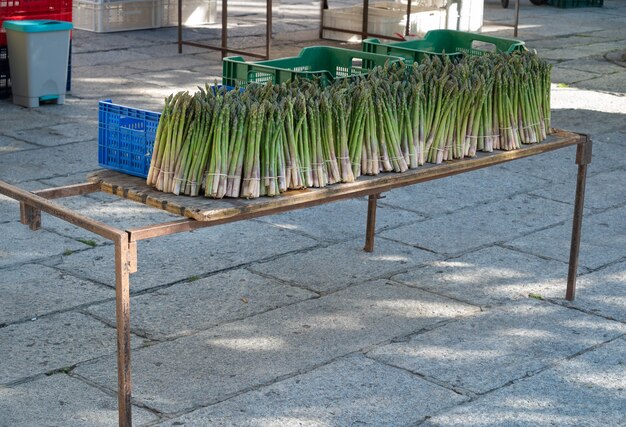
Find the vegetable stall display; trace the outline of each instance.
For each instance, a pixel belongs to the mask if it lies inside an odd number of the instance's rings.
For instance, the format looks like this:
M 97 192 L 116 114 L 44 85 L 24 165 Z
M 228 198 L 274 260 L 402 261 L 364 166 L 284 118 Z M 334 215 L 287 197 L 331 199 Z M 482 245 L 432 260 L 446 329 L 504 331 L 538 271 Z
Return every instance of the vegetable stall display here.
M 421 165 L 474 156 L 478 151 L 511 150 L 544 140 L 550 132 L 550 65 L 528 51 L 509 54 L 494 53 L 477 56 L 465 56 L 458 60 L 435 56 L 410 65 L 399 63 L 375 68 L 366 75 L 325 82 L 298 78 L 281 84 L 250 84 L 243 90 L 229 90 L 208 86 L 193 94 L 181 92 L 167 98 L 157 131 L 147 183 L 164 192 L 214 198 L 274 196 L 291 189 L 319 187 L 341 182 L 351 182 L 363 175 L 374 175 L 384 172 L 401 172 Z

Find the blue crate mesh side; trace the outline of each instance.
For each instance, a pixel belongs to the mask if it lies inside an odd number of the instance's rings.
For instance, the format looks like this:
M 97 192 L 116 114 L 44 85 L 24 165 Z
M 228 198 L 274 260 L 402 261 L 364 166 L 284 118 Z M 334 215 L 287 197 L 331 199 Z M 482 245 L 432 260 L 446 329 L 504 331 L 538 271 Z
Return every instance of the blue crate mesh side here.
M 101 101 L 99 105 L 99 146 L 98 159 L 100 166 L 111 169 L 142 177 L 147 177 L 150 161 L 160 114 L 152 112 L 125 107 Z

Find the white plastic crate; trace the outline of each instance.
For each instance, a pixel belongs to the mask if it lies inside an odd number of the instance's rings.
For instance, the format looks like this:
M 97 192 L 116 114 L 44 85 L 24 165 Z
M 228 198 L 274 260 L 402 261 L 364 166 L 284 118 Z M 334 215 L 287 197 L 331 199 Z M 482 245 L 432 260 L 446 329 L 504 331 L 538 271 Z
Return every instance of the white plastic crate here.
M 484 0 L 464 0 L 460 2 L 457 0 L 453 0 L 449 2 L 448 9 L 447 28 L 456 30 L 476 32 L 480 30 L 483 24 L 484 4 Z
M 75 28 L 83 30 L 101 33 L 132 30 L 160 28 L 161 24 L 161 0 L 120 0 L 116 1 L 106 0 L 97 1 L 81 0 L 73 0 L 73 23 Z
M 368 12 L 368 33 L 391 36 L 395 33 L 404 34 L 406 26 L 406 6 L 397 2 L 379 2 L 371 3 Z M 412 8 L 409 24 L 409 30 L 411 34 L 422 34 L 431 30 L 445 28 L 446 22 L 446 9 L 417 6 Z M 324 26 L 339 28 L 356 31 L 362 30 L 363 9 L 361 5 L 343 8 L 330 9 L 324 10 Z M 322 37 L 333 40 L 355 42 L 361 41 L 361 36 L 332 30 L 324 30 Z
M 217 22 L 217 0 L 184 0 L 182 4 L 183 25 L 189 26 L 193 26 L 213 23 Z M 178 25 L 178 0 L 162 0 L 162 12 L 161 25 L 165 27 Z

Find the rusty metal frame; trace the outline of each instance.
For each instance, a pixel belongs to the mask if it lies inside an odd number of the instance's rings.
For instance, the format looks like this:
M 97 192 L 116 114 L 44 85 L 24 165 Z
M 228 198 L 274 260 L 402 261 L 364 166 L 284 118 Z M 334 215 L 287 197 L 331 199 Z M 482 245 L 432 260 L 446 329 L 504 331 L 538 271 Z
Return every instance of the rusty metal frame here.
M 221 46 L 216 46 L 199 42 L 187 41 L 183 39 L 182 8 L 182 4 L 184 0 L 178 0 L 178 38 L 177 42 L 179 55 L 183 52 L 183 45 L 184 45 L 220 51 L 223 58 L 229 53 L 248 56 L 263 59 L 270 59 L 272 31 L 272 14 L 273 0 L 266 0 L 266 24 L 265 55 L 259 54 L 245 50 L 234 49 L 228 48 L 228 11 L 227 0 L 222 0 L 221 27 Z
M 50 201 L 52 199 L 83 195 L 104 190 L 102 185 L 91 182 L 30 192 L 0 181 L 0 193 L 20 202 L 20 221 L 34 230 L 40 228 L 42 211 L 113 241 L 115 246 L 115 259 L 118 396 L 119 426 L 132 426 L 131 409 L 130 317 L 130 274 L 137 272 L 137 241 L 263 216 L 304 208 L 345 199 L 368 196 L 368 209 L 365 250 L 371 252 L 374 248 L 374 242 L 377 201 L 382 193 L 389 190 L 458 174 L 575 145 L 577 146 L 576 161 L 578 169 L 567 285 L 565 299 L 574 301 L 583 214 L 587 166 L 591 162 L 592 142 L 589 135 L 566 133 L 564 137 L 548 144 L 539 144 L 508 152 L 500 152 L 482 155 L 475 159 L 448 162 L 440 165 L 425 166 L 422 173 L 388 174 L 384 177 L 351 191 L 329 193 L 324 197 L 247 212 L 211 221 L 197 221 L 190 218 L 123 230 L 90 218 Z M 332 186 L 340 189 L 342 185 Z

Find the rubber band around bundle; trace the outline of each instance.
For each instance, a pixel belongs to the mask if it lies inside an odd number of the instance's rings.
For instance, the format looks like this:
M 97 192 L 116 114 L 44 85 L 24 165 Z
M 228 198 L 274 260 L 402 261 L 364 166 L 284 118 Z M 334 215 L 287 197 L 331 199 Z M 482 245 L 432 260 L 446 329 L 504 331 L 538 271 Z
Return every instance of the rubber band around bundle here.
M 530 124 L 526 126 L 520 128 L 523 129 L 528 129 L 541 124 L 541 122 L 537 122 L 537 123 Z
M 466 135 L 466 138 L 479 139 L 485 139 L 491 137 L 500 137 L 500 134 L 494 134 L 492 135 L 479 135 L 475 136 L 471 135 Z
M 262 179 L 260 178 L 243 178 L 243 181 L 259 181 Z
M 188 183 L 194 185 L 199 184 L 195 181 L 190 181 L 186 179 L 178 178 L 174 177 L 176 178 L 173 178 L 174 181 L 178 181 Z

